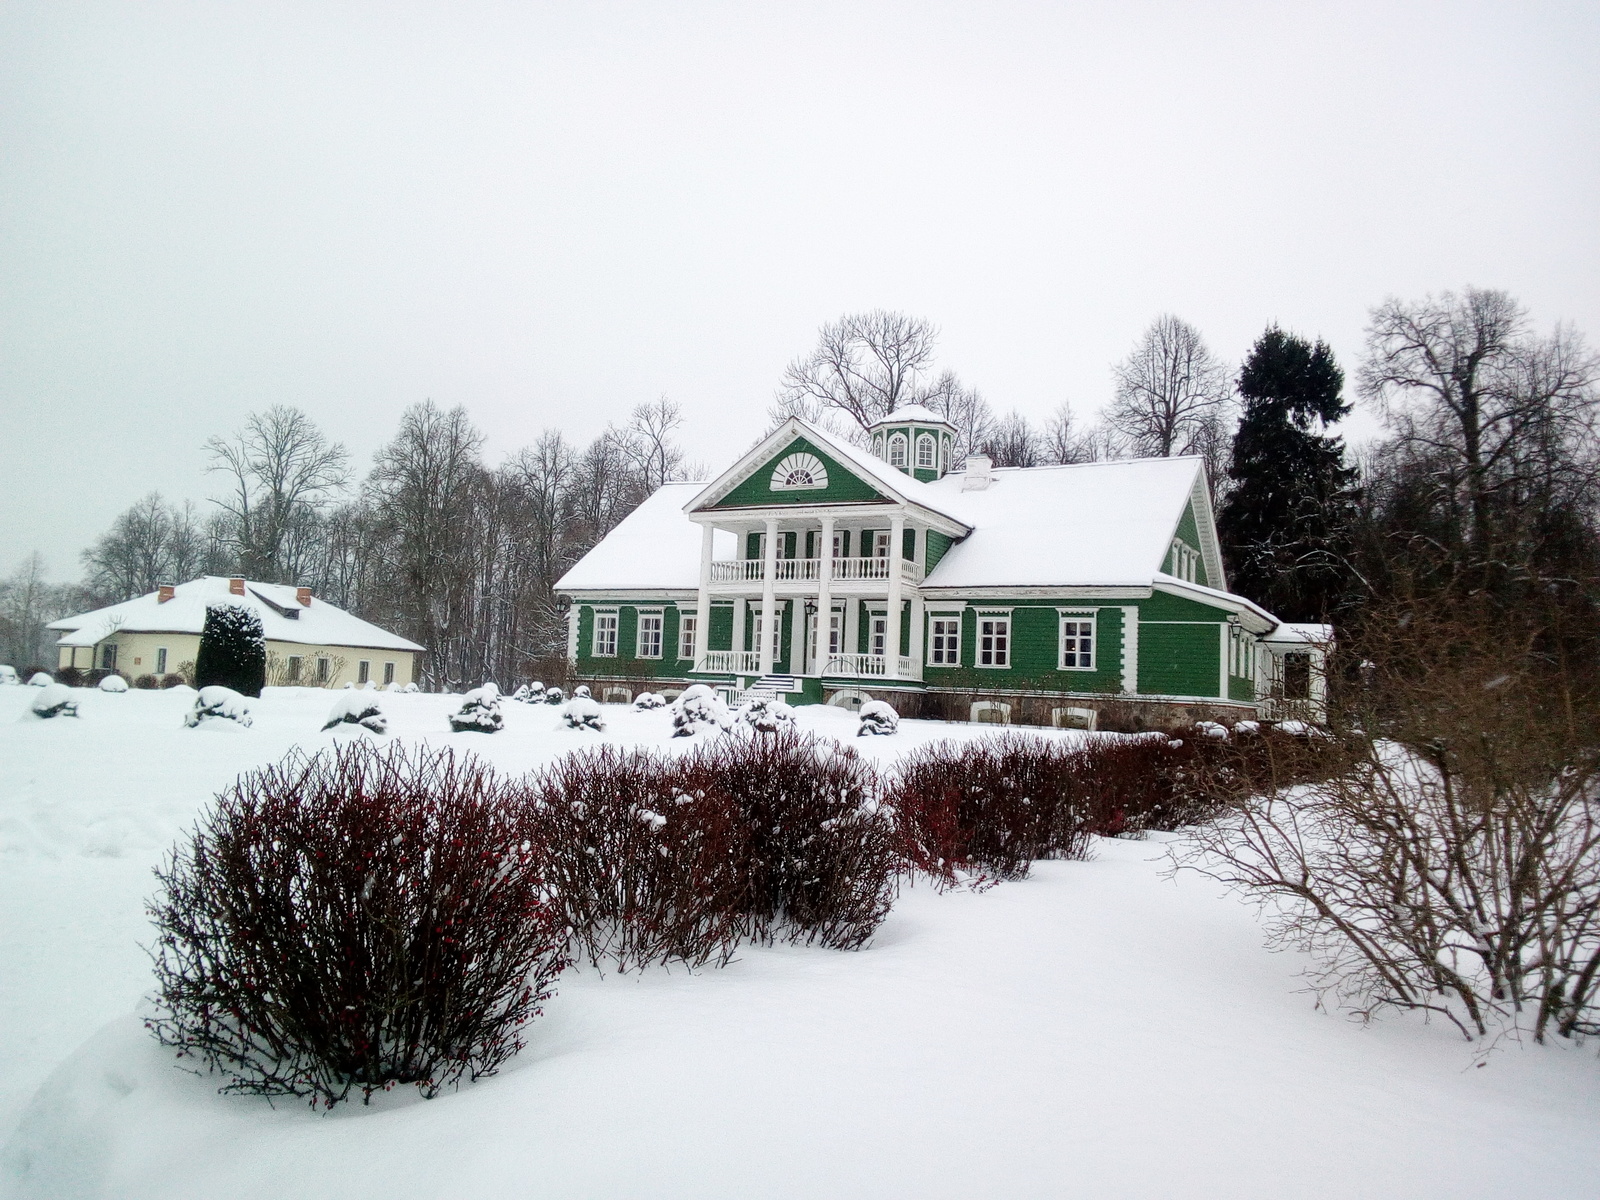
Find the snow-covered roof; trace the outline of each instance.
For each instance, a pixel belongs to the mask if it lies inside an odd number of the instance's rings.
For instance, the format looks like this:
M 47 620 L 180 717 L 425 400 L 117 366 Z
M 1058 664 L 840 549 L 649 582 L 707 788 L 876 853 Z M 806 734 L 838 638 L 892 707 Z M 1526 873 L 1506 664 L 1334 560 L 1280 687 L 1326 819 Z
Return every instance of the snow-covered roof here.
M 65 632 L 57 644 L 65 646 L 92 646 L 118 632 L 189 633 L 200 634 L 209 604 L 229 603 L 251 607 L 260 614 L 266 640 L 311 645 L 342 646 L 401 651 L 420 651 L 424 648 L 313 596 L 308 606 L 299 605 L 296 587 L 245 581 L 243 596 L 232 593 L 228 577 L 207 576 L 177 586 L 171 599 L 162 603 L 157 592 L 51 623 L 48 628 Z
M 707 486 L 703 482 L 667 483 L 653 493 L 609 533 L 556 583 L 557 590 L 694 590 L 699 587 L 702 527 L 685 517 L 684 505 Z
M 901 424 L 910 422 L 942 424 L 954 429 L 953 425 L 948 420 L 924 406 L 916 404 L 909 404 L 898 407 L 872 423 L 871 428 L 887 425 Z
M 942 506 L 973 527 L 976 532 L 950 549 L 924 583 L 929 588 L 1019 586 L 1150 586 L 1168 551 L 1173 532 L 1195 488 L 1201 461 L 1192 457 L 993 470 L 987 488 L 962 492 L 963 477 L 959 472 L 922 486 L 936 495 Z
M 1265 640 L 1274 643 L 1305 645 L 1328 645 L 1334 641 L 1334 631 L 1332 625 L 1317 623 L 1286 623 L 1281 623 Z

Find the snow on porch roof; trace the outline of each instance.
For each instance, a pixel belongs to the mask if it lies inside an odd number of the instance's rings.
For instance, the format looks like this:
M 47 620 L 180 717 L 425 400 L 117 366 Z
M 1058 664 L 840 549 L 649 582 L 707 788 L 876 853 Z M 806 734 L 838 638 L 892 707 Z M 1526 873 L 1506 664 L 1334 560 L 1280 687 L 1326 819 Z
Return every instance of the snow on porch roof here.
M 1165 560 L 1172 534 L 1195 488 L 1201 461 L 1188 457 L 1044 467 L 994 469 L 992 482 L 982 490 L 962 491 L 963 478 L 959 473 L 925 485 L 976 528 L 973 534 L 950 549 L 924 583 L 927 588 L 1149 585 Z
M 294 586 L 245 581 L 245 595 L 232 594 L 228 577 L 207 576 L 177 586 L 172 599 L 160 604 L 157 591 L 97 610 L 52 622 L 47 628 L 66 632 L 57 642 L 63 646 L 92 646 L 119 632 L 180 633 L 199 634 L 203 628 L 206 609 L 209 604 L 230 603 L 250 607 L 260 614 L 266 640 L 310 645 L 418 652 L 424 648 L 313 596 L 310 606 L 299 605 Z M 292 619 L 281 614 L 280 609 L 298 614 Z

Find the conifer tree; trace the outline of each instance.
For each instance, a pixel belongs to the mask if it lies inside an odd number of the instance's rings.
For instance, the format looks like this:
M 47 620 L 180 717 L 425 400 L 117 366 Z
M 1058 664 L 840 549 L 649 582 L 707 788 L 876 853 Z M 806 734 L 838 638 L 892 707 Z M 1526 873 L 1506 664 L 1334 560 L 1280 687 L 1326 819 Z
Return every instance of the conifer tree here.
M 195 681 L 198 688 L 215 685 L 226 687 L 243 695 L 260 697 L 265 681 L 266 655 L 263 629 L 259 614 L 247 606 L 228 604 L 208 605 L 196 661 Z
M 1342 398 L 1343 374 L 1325 342 L 1314 344 L 1273 326 L 1259 338 L 1241 372 L 1238 390 L 1245 406 L 1233 444 L 1229 475 L 1235 485 L 1219 513 L 1218 528 L 1232 589 L 1290 621 L 1326 620 L 1347 584 L 1347 535 L 1353 508 L 1355 471 L 1345 466 L 1343 440 L 1324 431 L 1351 408 Z

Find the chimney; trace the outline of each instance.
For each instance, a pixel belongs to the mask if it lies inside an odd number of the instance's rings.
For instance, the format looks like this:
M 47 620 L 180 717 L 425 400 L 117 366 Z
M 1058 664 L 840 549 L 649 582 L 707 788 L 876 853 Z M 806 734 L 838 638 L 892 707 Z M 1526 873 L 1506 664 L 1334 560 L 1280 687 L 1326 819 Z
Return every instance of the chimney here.
M 175 585 L 162 583 L 164 584 L 158 584 L 157 592 L 158 603 L 163 604 L 173 599 L 175 595 Z
M 966 460 L 961 491 L 985 490 L 993 480 L 991 469 L 991 459 L 984 455 L 970 455 Z
M 241 577 L 231 577 L 229 580 L 229 586 L 230 594 L 240 596 L 245 596 L 245 580 Z
M 310 607 L 312 599 L 312 588 L 307 585 L 301 585 L 296 588 L 296 597 L 299 604 L 304 607 Z

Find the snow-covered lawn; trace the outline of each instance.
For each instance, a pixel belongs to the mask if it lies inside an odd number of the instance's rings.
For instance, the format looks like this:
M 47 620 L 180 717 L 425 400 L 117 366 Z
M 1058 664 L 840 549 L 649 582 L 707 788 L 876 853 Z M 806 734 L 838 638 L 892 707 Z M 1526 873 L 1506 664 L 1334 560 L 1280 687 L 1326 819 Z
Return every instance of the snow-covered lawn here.
M 1092 862 L 1039 864 L 1033 878 L 974 895 L 909 888 L 869 949 L 854 954 L 785 946 L 747 949 L 725 970 L 656 971 L 625 978 L 569 973 L 522 1055 L 497 1077 L 428 1102 L 397 1093 L 321 1117 L 302 1104 L 216 1096 L 216 1082 L 181 1073 L 143 1031 L 135 1011 L 149 984 L 142 902 L 152 887 L 150 868 L 209 798 L 242 770 L 353 732 L 317 733 L 336 697 L 311 689 L 269 690 L 251 728 L 180 728 L 191 694 L 80 691 L 82 717 L 40 721 L 24 715 L 31 688 L 0 687 L 0 1053 L 0 1195 L 184 1197 L 989 1197 L 1583 1197 L 1600 1191 L 1600 1066 L 1593 1048 L 1505 1046 L 1481 1061 L 1450 1028 L 1396 1016 L 1365 1028 L 1316 1009 L 1300 989 L 1298 958 L 1267 953 L 1250 910 L 1194 875 L 1165 879 L 1162 841 L 1098 842 Z M 469 748 L 516 772 L 596 741 L 666 742 L 671 715 L 605 705 L 605 735 L 562 729 L 557 708 L 506 703 L 504 732 L 448 734 L 451 697 L 383 696 L 393 736 Z M 851 739 L 865 754 L 889 760 L 917 743 L 987 731 L 906 720 L 895 737 Z M 856 721 L 840 710 L 799 709 L 801 727 L 849 738 Z

